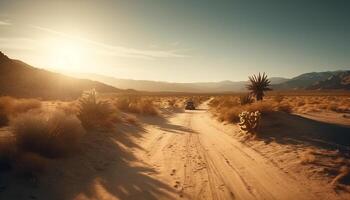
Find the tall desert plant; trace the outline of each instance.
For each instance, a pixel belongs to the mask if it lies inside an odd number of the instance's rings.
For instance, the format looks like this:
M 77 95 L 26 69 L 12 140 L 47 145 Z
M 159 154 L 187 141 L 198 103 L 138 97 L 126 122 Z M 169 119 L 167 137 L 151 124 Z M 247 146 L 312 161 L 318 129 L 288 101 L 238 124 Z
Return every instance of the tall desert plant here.
M 273 89 L 269 88 L 270 84 L 270 81 L 265 73 L 261 74 L 260 73 L 257 75 L 249 76 L 249 81 L 251 82 L 247 85 L 247 89 L 251 91 L 251 93 L 255 96 L 257 101 L 259 101 L 263 100 L 265 90 L 266 91 L 272 90 Z

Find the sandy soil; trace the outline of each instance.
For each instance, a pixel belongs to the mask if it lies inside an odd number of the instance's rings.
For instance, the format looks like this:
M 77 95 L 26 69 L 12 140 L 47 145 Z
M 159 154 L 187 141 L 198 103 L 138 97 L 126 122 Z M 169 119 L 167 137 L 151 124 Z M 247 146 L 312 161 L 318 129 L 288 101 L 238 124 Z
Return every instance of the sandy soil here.
M 268 157 L 282 148 L 278 143 L 275 148 L 265 144 L 265 148 L 258 149 L 259 142 L 250 144 L 240 141 L 238 127 L 234 125 L 223 125 L 212 118 L 205 105 L 199 109 L 194 111 L 171 113 L 166 118 L 154 117 L 149 117 L 141 119 L 143 126 L 119 125 L 115 133 L 91 133 L 84 141 L 81 154 L 62 160 L 52 161 L 50 169 L 38 182 L 30 180 L 24 183 L 20 183 L 10 175 L 0 175 L 0 199 L 75 199 L 79 200 L 92 199 L 240 199 L 257 199 L 345 199 L 350 196 L 338 194 L 323 181 L 311 179 L 298 171 L 299 167 L 288 169 L 283 167 Z M 261 153 L 269 149 L 270 153 Z
M 328 187 L 327 189 L 320 187 L 319 183 L 312 183 L 306 178 L 301 176 L 291 175 L 287 172 L 281 169 L 263 155 L 251 148 L 243 144 L 233 137 L 229 136 L 227 128 L 221 124 L 212 119 L 204 106 L 203 110 L 181 112 L 160 127 L 156 121 L 146 128 L 148 133 L 139 144 L 147 151 L 138 151 L 136 155 L 152 165 L 158 173 L 155 176 L 175 189 L 175 194 L 171 194 L 171 198 L 198 199 L 331 199 L 336 199 L 339 197 Z M 239 131 L 237 127 L 230 127 L 230 131 Z

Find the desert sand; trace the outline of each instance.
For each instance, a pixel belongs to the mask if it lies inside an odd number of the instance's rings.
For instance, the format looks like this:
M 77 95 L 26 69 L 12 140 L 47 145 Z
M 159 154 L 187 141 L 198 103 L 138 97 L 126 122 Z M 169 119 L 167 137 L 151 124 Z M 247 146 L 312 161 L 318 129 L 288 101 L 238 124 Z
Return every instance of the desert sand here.
M 297 171 L 302 168 L 295 168 L 289 171 L 284 169 L 263 153 L 256 146 L 242 142 L 237 136 L 240 131 L 238 126 L 232 124 L 228 125 L 223 124 L 214 119 L 208 111 L 206 102 L 199 109 L 192 111 L 185 111 L 169 112 L 165 118 L 159 117 L 141 117 L 141 124 L 134 126 L 122 124 L 117 126 L 117 132 L 95 133 L 91 134 L 84 140 L 81 154 L 61 160 L 53 160 L 48 171 L 38 180 L 31 180 L 13 179 L 11 174 L 2 175 L 0 199 L 74 199 L 78 200 L 93 199 L 243 199 L 344 199 L 349 197 L 348 193 L 339 196 L 328 184 L 321 180 L 312 180 Z M 270 151 L 278 151 L 284 148 L 277 146 L 271 146 Z

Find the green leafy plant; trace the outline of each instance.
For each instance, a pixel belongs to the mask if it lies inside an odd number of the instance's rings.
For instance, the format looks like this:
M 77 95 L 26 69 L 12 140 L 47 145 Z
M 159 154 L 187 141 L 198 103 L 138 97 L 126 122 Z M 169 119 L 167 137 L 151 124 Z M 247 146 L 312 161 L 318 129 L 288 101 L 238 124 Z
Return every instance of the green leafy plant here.
M 270 84 L 270 81 L 265 73 L 261 74 L 260 73 L 256 76 L 257 75 L 249 76 L 250 85 L 247 85 L 247 89 L 251 91 L 251 93 L 255 96 L 257 101 L 259 101 L 263 100 L 265 90 L 266 91 L 272 90 L 273 89 L 269 88 Z

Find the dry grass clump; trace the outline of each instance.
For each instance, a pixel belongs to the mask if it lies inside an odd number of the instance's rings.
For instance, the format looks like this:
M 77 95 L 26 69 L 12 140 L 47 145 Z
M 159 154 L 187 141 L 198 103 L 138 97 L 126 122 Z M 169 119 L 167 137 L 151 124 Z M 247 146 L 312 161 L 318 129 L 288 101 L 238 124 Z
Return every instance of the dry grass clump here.
M 317 112 L 328 111 L 340 113 L 346 113 L 350 112 L 350 100 L 349 96 L 309 96 L 303 95 L 297 96 L 299 95 L 289 96 L 284 96 L 282 100 L 278 99 L 278 95 L 276 95 L 271 97 L 267 97 L 268 100 L 284 105 L 286 103 L 288 104 L 292 107 L 291 111 L 294 112 L 300 113 Z
M 292 108 L 290 104 L 286 103 L 281 103 L 277 105 L 277 111 L 285 112 L 286 113 L 290 113 L 292 112 Z
M 240 98 L 240 104 L 243 105 L 250 104 L 254 102 L 253 98 L 252 98 L 251 94 L 248 93 L 248 94 L 241 95 Z
M 48 159 L 38 154 L 30 152 L 24 152 L 17 157 L 15 161 L 14 167 L 17 173 L 23 176 L 29 177 L 32 178 L 37 176 L 46 171 L 48 163 Z
M 79 110 L 77 116 L 80 120 L 85 128 L 112 128 L 116 122 L 120 121 L 119 120 L 117 113 L 117 111 L 109 102 L 105 101 L 98 100 L 96 91 L 92 91 L 86 92 L 79 100 Z
M 315 156 L 313 151 L 309 150 L 301 154 L 300 159 L 301 159 L 300 163 L 302 164 L 306 164 L 315 162 L 316 158 L 316 156 Z
M 339 174 L 331 181 L 331 185 L 335 186 L 340 182 L 343 180 L 347 179 L 349 182 L 350 176 L 350 166 L 344 165 L 345 166 L 341 166 L 339 170 Z
M 249 104 L 242 105 L 241 106 L 240 101 L 238 96 L 231 97 L 228 96 L 224 97 L 217 97 L 212 100 L 209 104 L 213 113 L 217 116 L 220 121 L 225 121 L 229 122 L 236 123 L 240 121 L 239 114 L 245 111 L 252 112 L 258 111 L 263 114 L 271 113 L 272 112 L 277 110 L 277 105 L 273 104 L 270 102 L 264 101 L 260 101 Z
M 2 96 L 4 97 L 0 97 L 0 127 L 2 126 L 6 126 L 8 123 L 10 118 L 13 117 L 17 116 L 19 114 L 24 113 L 31 110 L 41 108 L 42 105 L 40 101 L 36 99 L 17 99 L 7 96 Z
M 115 102 L 115 106 L 120 110 L 127 112 L 135 113 L 139 114 L 152 115 L 158 115 L 159 113 L 152 100 L 138 97 L 119 97 Z
M 64 156 L 74 151 L 79 145 L 80 140 L 85 132 L 78 118 L 72 115 L 67 115 L 60 111 L 56 111 L 50 114 L 44 114 L 33 115 L 30 113 L 26 113 L 19 116 L 11 122 L 11 128 L 15 138 L 17 149 L 22 152 L 31 152 L 36 153 L 42 156 L 51 158 Z
M 124 118 L 125 122 L 130 124 L 134 124 L 134 125 L 138 124 L 138 121 L 136 117 L 132 115 L 126 115 Z

